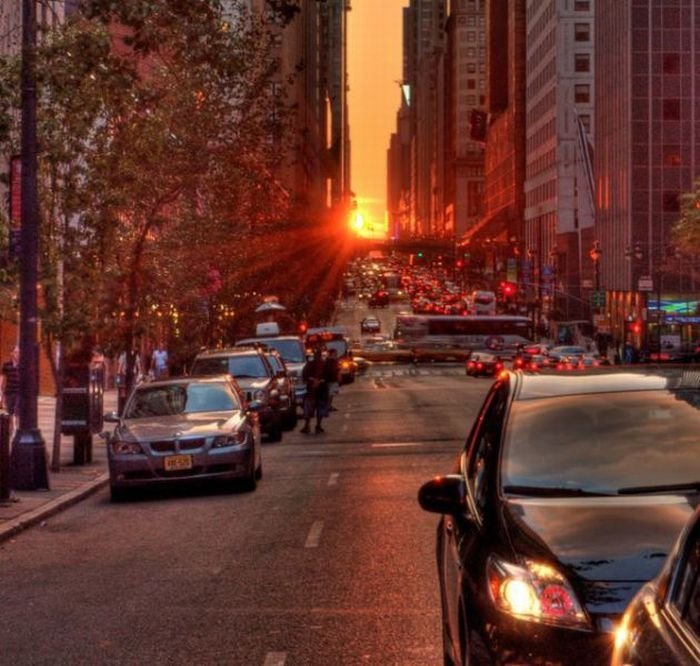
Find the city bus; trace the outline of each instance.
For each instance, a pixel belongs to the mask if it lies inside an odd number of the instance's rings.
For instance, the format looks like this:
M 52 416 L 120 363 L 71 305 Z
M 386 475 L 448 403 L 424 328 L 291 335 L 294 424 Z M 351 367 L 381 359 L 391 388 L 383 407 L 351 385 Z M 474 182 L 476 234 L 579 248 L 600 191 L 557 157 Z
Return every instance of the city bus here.
M 533 336 L 532 321 L 529 317 L 512 315 L 445 315 L 401 314 L 396 317 L 393 336 L 398 348 L 411 348 L 439 346 L 467 349 L 479 349 L 490 348 L 512 353 L 520 345 L 532 344 Z

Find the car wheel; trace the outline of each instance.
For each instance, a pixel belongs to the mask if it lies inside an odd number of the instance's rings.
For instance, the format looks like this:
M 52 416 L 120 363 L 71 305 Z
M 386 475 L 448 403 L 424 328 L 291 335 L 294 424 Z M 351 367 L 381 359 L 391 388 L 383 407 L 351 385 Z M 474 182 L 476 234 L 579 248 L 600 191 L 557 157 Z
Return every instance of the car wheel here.
M 243 489 L 247 492 L 254 492 L 257 487 L 257 483 L 258 479 L 257 470 L 253 461 L 251 464 L 250 474 L 243 480 L 242 485 Z
M 282 440 L 283 433 L 281 429 L 277 427 L 278 428 L 271 429 L 267 434 L 267 440 L 270 442 L 278 442 Z

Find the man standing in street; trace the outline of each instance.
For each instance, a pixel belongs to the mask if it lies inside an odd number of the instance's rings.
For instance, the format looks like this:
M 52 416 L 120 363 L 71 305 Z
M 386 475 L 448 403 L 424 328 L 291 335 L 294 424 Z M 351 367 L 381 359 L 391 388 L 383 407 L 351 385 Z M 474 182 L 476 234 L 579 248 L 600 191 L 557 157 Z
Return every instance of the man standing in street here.
M 20 351 L 18 346 L 15 346 L 11 353 L 10 359 L 3 364 L 0 376 L 0 402 L 11 418 L 10 425 L 11 430 L 10 437 L 12 437 L 17 425 L 18 406 L 20 382 L 19 377 L 19 359 Z
M 328 373 L 326 361 L 322 356 L 321 347 L 316 347 L 313 358 L 307 362 L 302 371 L 302 375 L 307 387 L 307 391 L 303 407 L 305 423 L 300 432 L 307 434 L 310 430 L 311 419 L 316 418 L 315 434 L 324 433 L 321 423 L 324 417 L 328 416 L 328 400 L 329 390 Z

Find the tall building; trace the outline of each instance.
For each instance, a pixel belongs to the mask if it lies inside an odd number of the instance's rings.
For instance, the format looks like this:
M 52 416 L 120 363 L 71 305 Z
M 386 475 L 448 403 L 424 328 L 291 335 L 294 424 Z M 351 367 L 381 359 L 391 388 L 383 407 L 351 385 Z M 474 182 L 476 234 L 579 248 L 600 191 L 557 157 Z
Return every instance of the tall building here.
M 415 236 L 435 236 L 442 232 L 442 220 L 433 216 L 442 214 L 440 179 L 443 158 L 439 150 L 442 140 L 443 116 L 442 111 L 443 79 L 441 75 L 442 51 L 444 47 L 444 24 L 446 13 L 446 0 L 411 0 L 404 22 L 404 42 L 406 70 L 404 82 L 410 86 L 411 140 L 411 233 Z
M 446 24 L 445 75 L 445 143 L 444 150 L 445 230 L 458 239 L 478 222 L 483 211 L 483 184 L 484 152 L 483 143 L 471 137 L 470 117 L 474 110 L 484 111 L 486 100 L 486 53 L 485 2 L 481 0 L 451 0 Z
M 660 342 L 675 345 L 695 339 L 700 331 L 695 309 L 697 287 L 687 258 L 674 256 L 670 249 L 672 225 L 679 219 L 679 195 L 692 190 L 700 168 L 700 5 L 696 0 L 597 0 L 595 24 L 596 77 L 595 140 L 596 221 L 595 234 L 600 246 L 600 281 L 607 294 L 607 309 L 615 339 L 631 338 L 633 344 L 658 347 Z M 629 327 L 630 321 L 642 324 Z
M 485 0 L 486 58 L 486 100 L 482 131 L 485 137 L 484 162 L 483 210 L 479 220 L 460 237 L 460 249 L 464 254 L 466 267 L 472 278 L 482 280 L 492 289 L 500 279 L 520 283 L 522 293 L 532 281 L 529 262 L 524 261 L 524 243 L 522 225 L 524 210 L 525 147 L 525 0 Z
M 592 242 L 593 216 L 588 138 L 593 134 L 594 88 L 594 17 L 592 0 L 528 0 L 526 12 L 527 47 L 526 56 L 526 165 L 524 227 L 525 248 L 532 260 L 534 279 L 546 315 L 553 309 L 560 311 L 560 318 L 579 318 L 588 312 L 583 296 L 588 296 L 593 285 L 594 267 L 587 254 Z M 583 291 L 579 288 L 582 282 L 589 287 Z
M 387 153 L 387 207 L 389 230 L 389 238 L 399 239 L 410 234 L 411 167 L 410 102 L 409 86 L 402 85 L 400 90 L 401 94 L 401 104 L 396 116 L 396 128 L 390 138 L 390 143 Z

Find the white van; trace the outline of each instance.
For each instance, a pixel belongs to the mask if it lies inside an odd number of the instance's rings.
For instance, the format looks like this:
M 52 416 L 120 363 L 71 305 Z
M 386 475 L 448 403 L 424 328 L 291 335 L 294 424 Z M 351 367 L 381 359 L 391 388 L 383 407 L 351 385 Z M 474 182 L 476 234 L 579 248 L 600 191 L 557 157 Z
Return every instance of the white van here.
M 475 290 L 471 294 L 469 299 L 470 303 L 470 310 L 472 314 L 481 315 L 496 315 L 496 294 L 492 291 Z

